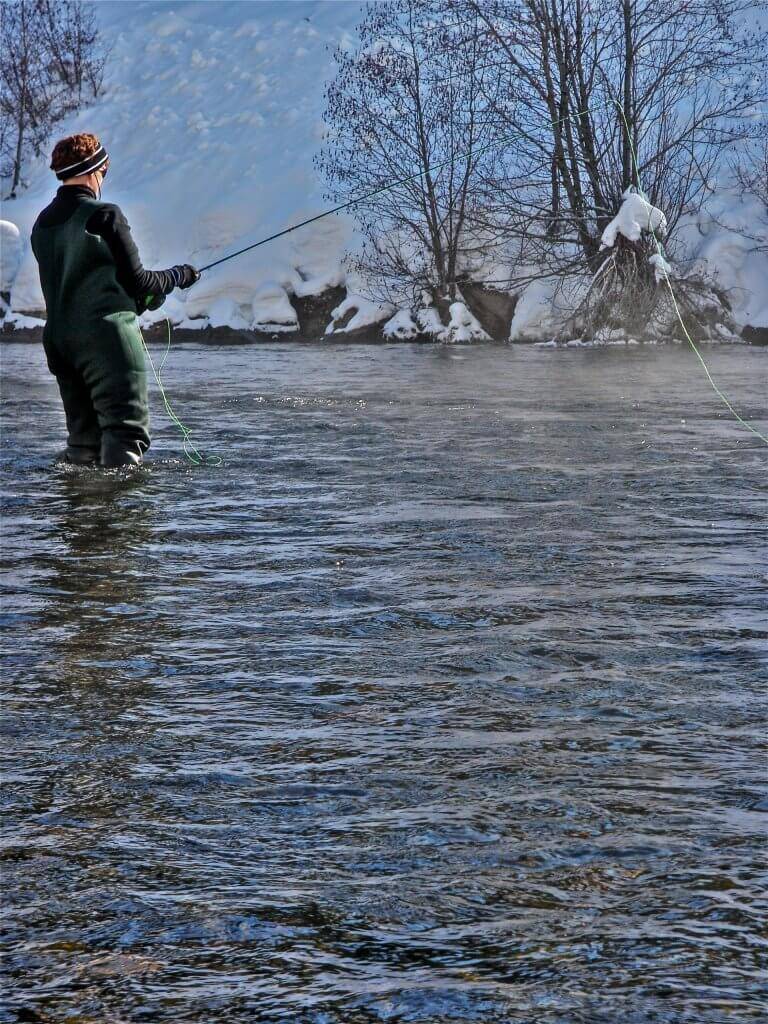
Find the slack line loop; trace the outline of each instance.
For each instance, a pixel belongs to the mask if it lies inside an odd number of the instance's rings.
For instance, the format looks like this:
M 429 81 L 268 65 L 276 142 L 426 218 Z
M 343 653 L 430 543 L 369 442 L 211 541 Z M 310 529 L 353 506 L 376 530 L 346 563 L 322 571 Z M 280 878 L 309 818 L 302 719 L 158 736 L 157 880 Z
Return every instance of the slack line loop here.
M 160 365 L 156 368 L 143 334 L 139 328 L 142 344 L 161 396 L 166 413 L 171 421 L 179 430 L 182 436 L 182 448 L 187 459 L 193 465 L 222 466 L 222 460 L 219 456 L 202 453 L 193 442 L 190 431 L 175 413 L 165 390 L 161 376 L 163 368 L 170 352 L 171 340 L 171 327 L 170 320 L 166 319 L 167 331 L 167 346 Z

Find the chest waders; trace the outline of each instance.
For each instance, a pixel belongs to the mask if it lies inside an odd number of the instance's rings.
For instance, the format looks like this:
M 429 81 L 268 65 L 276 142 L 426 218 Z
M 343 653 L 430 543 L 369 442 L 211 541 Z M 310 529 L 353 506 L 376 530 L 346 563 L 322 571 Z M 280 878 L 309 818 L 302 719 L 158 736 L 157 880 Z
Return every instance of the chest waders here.
M 138 464 L 150 443 L 146 377 L 143 348 L 137 320 L 135 301 L 117 281 L 115 261 L 105 240 L 86 231 L 86 223 L 101 203 L 83 197 L 71 217 L 61 224 L 43 228 L 36 224 L 32 234 L 32 247 L 38 263 L 47 312 L 43 341 L 49 369 L 57 378 L 66 416 L 68 435 L 67 460 L 80 463 L 99 462 L 105 466 Z

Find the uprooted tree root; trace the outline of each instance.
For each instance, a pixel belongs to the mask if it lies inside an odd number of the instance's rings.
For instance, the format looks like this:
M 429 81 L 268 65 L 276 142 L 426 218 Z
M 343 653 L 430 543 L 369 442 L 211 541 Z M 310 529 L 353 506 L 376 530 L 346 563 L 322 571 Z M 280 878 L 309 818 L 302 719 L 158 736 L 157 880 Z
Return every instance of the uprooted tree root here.
M 621 237 L 599 265 L 585 294 L 570 318 L 563 334 L 591 339 L 613 333 L 622 334 L 640 341 L 683 340 L 686 332 L 699 340 L 720 340 L 735 337 L 737 331 L 727 294 L 712 282 L 702 277 L 666 278 L 665 273 L 650 261 L 657 251 L 653 242 L 631 242 Z

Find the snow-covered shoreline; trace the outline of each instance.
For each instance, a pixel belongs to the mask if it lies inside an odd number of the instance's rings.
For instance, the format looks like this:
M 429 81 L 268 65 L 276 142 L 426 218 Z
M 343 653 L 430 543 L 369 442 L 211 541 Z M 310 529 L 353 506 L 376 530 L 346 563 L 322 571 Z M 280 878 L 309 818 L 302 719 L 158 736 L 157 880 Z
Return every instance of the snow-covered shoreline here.
M 313 158 L 323 138 L 323 85 L 332 71 L 331 47 L 352 45 L 360 7 L 354 0 L 242 3 L 147 3 L 97 5 L 101 29 L 111 52 L 104 93 L 93 106 L 62 123 L 57 134 L 89 129 L 99 133 L 112 158 L 104 200 L 117 202 L 126 212 L 146 266 L 154 268 L 189 261 L 201 266 L 327 208 Z M 361 295 L 363 287 L 344 272 L 344 252 L 356 242 L 351 218 L 333 215 L 211 270 L 189 292 L 173 294 L 162 309 L 141 319 L 151 338 L 170 318 L 177 336 L 253 340 L 407 341 L 431 339 L 447 342 L 483 341 L 547 342 L 567 330 L 568 308 L 560 309 L 556 286 L 543 279 L 496 294 L 497 313 L 483 317 L 468 291 L 505 277 L 508 268 L 481 266 L 451 309 L 383 307 Z M 677 225 L 674 236 L 685 252 L 684 271 L 709 275 L 730 298 L 734 333 L 763 344 L 768 325 L 768 252 L 757 252 L 747 236 L 761 215 L 754 202 L 731 190 L 712 192 L 696 222 Z M 22 338 L 43 309 L 37 269 L 28 241 L 31 225 L 56 188 L 44 154 L 26 169 L 27 185 L 18 199 L 4 202 L 2 293 L 10 296 L 11 323 L 1 336 Z M 302 305 L 322 310 L 308 331 Z
M 222 324 L 213 325 L 207 317 L 180 325 L 171 323 L 170 334 L 172 345 L 185 344 L 219 345 L 223 346 L 271 344 L 276 342 L 302 345 L 445 344 L 447 339 L 451 344 L 470 345 L 484 344 L 539 347 L 555 350 L 650 347 L 685 344 L 682 338 L 637 339 L 619 331 L 605 331 L 590 339 L 519 339 L 511 341 L 508 335 L 500 336 L 484 332 L 484 338 L 456 337 L 448 339 L 423 330 L 385 330 L 388 321 L 382 320 L 346 330 L 329 333 L 320 329 L 320 322 L 315 315 L 314 328 L 305 326 L 294 331 L 259 330 Z M 14 315 L 0 326 L 0 343 L 41 343 L 44 323 L 40 318 Z M 768 346 L 768 329 L 746 326 L 741 333 L 696 339 L 697 344 Z M 148 345 L 166 345 L 168 341 L 168 321 L 163 319 L 141 329 Z

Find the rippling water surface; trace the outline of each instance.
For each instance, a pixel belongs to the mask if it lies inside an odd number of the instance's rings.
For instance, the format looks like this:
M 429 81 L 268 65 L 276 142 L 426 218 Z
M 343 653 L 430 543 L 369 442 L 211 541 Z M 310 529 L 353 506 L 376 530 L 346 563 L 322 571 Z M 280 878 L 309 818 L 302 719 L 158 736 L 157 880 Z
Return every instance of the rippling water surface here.
M 64 429 L 57 394 L 36 346 L 3 347 L 5 406 L 4 622 L 4 748 L 9 758 L 2 854 L 7 947 L 4 1022 L 377 1024 L 381 1022 L 508 1024 L 765 1021 L 766 695 L 768 668 L 766 577 L 766 449 L 722 412 L 690 352 L 481 348 L 285 346 L 174 349 L 166 375 L 172 399 L 202 446 L 223 455 L 223 467 L 188 467 L 156 402 L 153 459 L 144 470 L 126 475 L 51 466 Z M 768 352 L 740 347 L 709 352 L 714 376 L 746 415 L 765 418 Z

